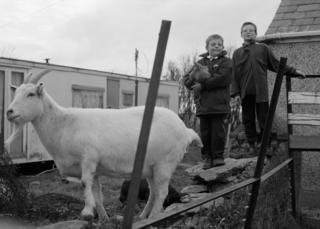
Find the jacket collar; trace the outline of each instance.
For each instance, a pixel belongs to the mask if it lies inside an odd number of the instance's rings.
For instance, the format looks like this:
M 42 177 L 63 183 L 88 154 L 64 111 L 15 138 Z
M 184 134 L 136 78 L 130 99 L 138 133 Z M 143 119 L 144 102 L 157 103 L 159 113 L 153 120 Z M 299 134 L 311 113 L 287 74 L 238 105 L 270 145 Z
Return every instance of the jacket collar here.
M 227 53 L 224 49 L 223 51 L 221 51 L 219 55 L 218 55 L 216 59 L 222 58 L 223 57 L 227 55 Z M 202 54 L 201 54 L 198 56 L 205 58 L 210 59 L 209 53 L 207 52 Z
M 243 48 L 247 48 L 251 45 L 256 43 L 256 41 L 255 40 L 251 40 L 248 42 L 244 42 L 242 45 Z

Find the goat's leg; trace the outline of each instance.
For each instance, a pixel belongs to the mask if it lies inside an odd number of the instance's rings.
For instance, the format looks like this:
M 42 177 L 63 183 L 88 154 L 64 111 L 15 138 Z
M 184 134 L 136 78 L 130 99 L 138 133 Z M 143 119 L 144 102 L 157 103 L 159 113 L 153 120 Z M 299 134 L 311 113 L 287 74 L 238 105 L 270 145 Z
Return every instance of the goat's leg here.
M 153 186 L 154 197 L 153 206 L 151 211 L 148 217 L 152 217 L 163 211 L 163 203 L 168 194 L 168 187 L 171 176 L 171 169 L 169 168 L 165 165 L 154 166 L 154 175 L 153 180 L 154 188 Z
M 81 218 L 88 221 L 92 221 L 94 216 L 94 212 L 93 211 L 96 205 L 95 204 L 95 199 L 93 195 L 92 189 L 96 168 L 96 163 L 91 162 L 87 161 L 89 162 L 84 162 L 82 165 L 82 175 L 81 180 L 84 186 L 84 190 L 85 206 L 83 210 L 81 212 Z
M 103 204 L 103 197 L 101 189 L 101 186 L 99 180 L 97 176 L 95 176 L 93 182 L 93 194 L 95 201 L 97 213 L 99 218 L 99 222 L 102 224 L 105 222 L 109 221 L 109 218 L 106 211 L 105 210 Z
M 149 195 L 148 200 L 143 211 L 142 212 L 139 217 L 142 219 L 147 218 L 149 216 L 151 209 L 153 205 L 154 199 L 154 186 L 152 178 L 147 178 L 147 180 L 149 188 Z

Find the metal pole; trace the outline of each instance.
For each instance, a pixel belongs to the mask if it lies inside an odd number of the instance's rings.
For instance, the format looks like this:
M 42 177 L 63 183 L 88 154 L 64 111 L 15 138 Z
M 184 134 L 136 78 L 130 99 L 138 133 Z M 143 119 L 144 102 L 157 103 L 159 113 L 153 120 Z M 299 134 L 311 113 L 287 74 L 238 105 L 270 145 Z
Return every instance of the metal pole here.
M 138 83 L 138 79 L 136 79 L 135 82 L 135 106 L 138 106 L 138 90 L 139 86 Z
M 139 52 L 137 48 L 135 50 L 135 78 L 136 76 L 135 83 L 135 98 L 134 105 L 137 106 L 138 104 L 138 78 L 137 80 L 138 74 L 138 64 Z
M 259 181 L 254 184 L 253 185 L 251 192 L 252 193 L 250 199 L 249 207 L 247 211 L 246 219 L 245 224 L 245 229 L 251 229 L 251 226 L 255 208 L 259 192 L 261 181 L 260 181 L 261 176 L 263 169 L 265 156 L 270 136 L 272 124 L 280 92 L 283 79 L 284 71 L 286 64 L 287 59 L 282 57 L 281 57 L 278 69 L 278 71 L 271 100 L 270 107 L 268 111 L 266 123 L 264 125 L 264 129 L 262 137 L 262 141 L 258 159 L 257 164 L 255 169 L 254 178 L 258 178 Z
M 163 63 L 167 42 L 171 24 L 171 21 L 167 21 L 163 20 L 161 26 L 157 48 L 153 68 L 152 74 L 147 97 L 146 104 L 143 117 L 142 126 L 140 132 L 139 138 L 133 170 L 131 178 L 131 183 L 129 189 L 128 196 L 128 200 L 126 208 L 125 213 L 123 224 L 123 229 L 131 229 L 133 220 L 134 209 L 137 199 L 138 192 L 140 184 L 140 180 L 144 163 L 147 146 L 152 122 L 152 119 L 158 91 Z

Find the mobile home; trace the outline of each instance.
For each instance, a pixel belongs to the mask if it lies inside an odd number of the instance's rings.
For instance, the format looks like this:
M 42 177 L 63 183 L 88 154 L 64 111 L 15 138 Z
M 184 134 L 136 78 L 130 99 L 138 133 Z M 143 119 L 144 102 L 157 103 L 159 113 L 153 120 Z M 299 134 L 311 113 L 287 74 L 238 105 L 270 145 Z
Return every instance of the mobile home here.
M 25 76 L 30 72 L 35 73 L 47 69 L 52 69 L 49 73 L 41 79 L 44 84 L 46 90 L 54 99 L 60 105 L 66 107 L 99 108 L 103 109 L 114 108 L 119 109 L 132 106 L 145 104 L 150 79 L 102 71 L 36 62 L 14 59 L 0 57 L 0 80 L 1 126 L 2 134 L 5 140 L 9 136 L 12 130 L 11 124 L 6 120 L 5 111 L 8 106 L 13 99 L 15 90 L 11 85 L 18 86 L 22 83 Z M 21 163 L 52 160 L 40 141 L 35 130 L 30 123 L 23 128 L 24 129 L 20 136 L 9 146 L 9 151 L 14 163 Z M 178 113 L 178 83 L 171 81 L 161 81 L 159 88 L 157 102 L 157 106 L 164 106 Z

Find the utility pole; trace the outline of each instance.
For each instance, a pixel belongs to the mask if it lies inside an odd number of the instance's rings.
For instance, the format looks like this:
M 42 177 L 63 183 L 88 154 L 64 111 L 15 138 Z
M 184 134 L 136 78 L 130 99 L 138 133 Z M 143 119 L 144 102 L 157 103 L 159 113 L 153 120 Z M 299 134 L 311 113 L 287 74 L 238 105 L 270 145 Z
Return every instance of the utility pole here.
M 135 77 L 136 75 L 135 84 L 135 106 L 139 105 L 138 104 L 138 78 L 137 80 L 138 74 L 138 62 L 139 52 L 137 48 L 135 48 Z

